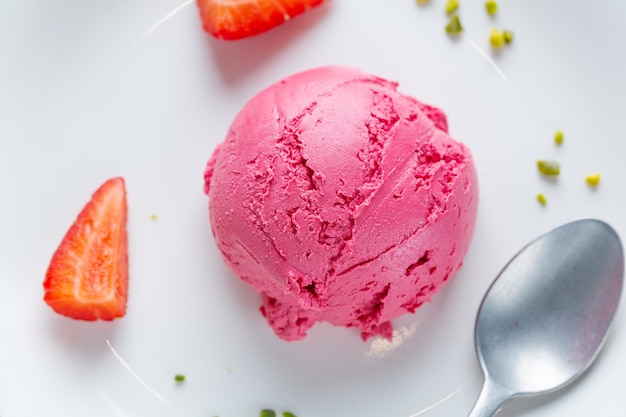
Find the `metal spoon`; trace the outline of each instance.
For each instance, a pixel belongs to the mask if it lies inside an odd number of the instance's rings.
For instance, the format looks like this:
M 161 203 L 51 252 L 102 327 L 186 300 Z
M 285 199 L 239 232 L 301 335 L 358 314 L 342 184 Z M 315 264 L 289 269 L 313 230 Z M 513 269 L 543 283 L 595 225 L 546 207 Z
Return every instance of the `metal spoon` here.
M 622 288 L 624 272 L 624 255 L 619 237 L 609 225 L 597 220 L 581 220 L 564 225 L 539 238 L 520 251 L 501 272 L 489 289 L 479 309 L 475 331 L 476 350 L 485 378 L 483 388 L 469 417 L 492 417 L 510 398 L 540 394 L 560 389 L 580 376 L 594 360 L 600 350 L 617 307 Z

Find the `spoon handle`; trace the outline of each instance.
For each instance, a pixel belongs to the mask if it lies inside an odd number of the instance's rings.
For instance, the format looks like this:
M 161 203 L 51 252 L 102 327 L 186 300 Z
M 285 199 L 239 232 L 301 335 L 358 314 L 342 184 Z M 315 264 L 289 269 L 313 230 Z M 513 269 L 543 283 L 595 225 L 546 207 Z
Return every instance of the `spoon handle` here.
M 511 393 L 505 390 L 496 384 L 494 384 L 487 376 L 479 396 L 473 408 L 468 417 L 491 417 L 495 415 L 502 406 L 505 403 L 512 397 Z

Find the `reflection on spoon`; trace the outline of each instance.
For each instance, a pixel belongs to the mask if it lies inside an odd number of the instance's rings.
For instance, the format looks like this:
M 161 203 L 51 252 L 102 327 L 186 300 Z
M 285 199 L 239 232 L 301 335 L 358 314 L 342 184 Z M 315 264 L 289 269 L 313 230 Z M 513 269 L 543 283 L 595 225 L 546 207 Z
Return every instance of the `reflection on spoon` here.
M 475 331 L 476 350 L 485 378 L 483 389 L 469 417 L 492 417 L 503 404 L 513 397 L 535 395 L 556 390 L 572 382 L 588 368 L 597 355 L 604 341 L 618 304 L 623 285 L 624 263 L 622 244 L 616 232 L 606 223 L 596 220 L 579 220 L 556 229 L 533 242 L 516 255 L 495 280 L 484 298 L 478 313 Z

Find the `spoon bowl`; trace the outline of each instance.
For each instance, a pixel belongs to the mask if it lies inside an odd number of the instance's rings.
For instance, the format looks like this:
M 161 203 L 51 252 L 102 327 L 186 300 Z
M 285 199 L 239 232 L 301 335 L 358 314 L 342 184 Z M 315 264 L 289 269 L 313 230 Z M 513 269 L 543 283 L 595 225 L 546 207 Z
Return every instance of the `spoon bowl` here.
M 572 382 L 590 366 L 602 346 L 618 305 L 623 284 L 624 260 L 622 245 L 618 235 L 608 224 L 597 220 L 585 219 L 566 224 L 537 239 L 519 252 L 504 268 L 490 287 L 481 304 L 476 320 L 475 339 L 477 355 L 485 377 L 482 391 L 469 417 L 492 417 L 501 406 L 513 397 L 536 395 L 557 390 Z

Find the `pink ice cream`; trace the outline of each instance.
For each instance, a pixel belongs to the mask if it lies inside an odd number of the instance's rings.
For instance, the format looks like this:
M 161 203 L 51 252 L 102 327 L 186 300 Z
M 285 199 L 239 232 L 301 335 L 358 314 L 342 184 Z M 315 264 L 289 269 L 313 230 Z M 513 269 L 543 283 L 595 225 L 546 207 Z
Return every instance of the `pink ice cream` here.
M 215 151 L 206 168 L 205 180 L 212 231 L 222 256 L 234 272 L 263 296 L 261 311 L 278 336 L 286 340 L 304 339 L 309 328 L 319 321 L 360 329 L 364 340 L 373 335 L 392 336 L 391 320 L 406 313 L 412 313 L 432 296 L 459 269 L 471 239 L 475 223 L 478 193 L 476 174 L 469 148 L 448 136 L 446 115 L 440 110 L 397 92 L 397 84 L 348 67 L 324 67 L 296 74 L 269 87 L 247 103 L 234 120 L 224 142 Z

